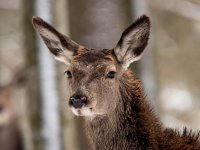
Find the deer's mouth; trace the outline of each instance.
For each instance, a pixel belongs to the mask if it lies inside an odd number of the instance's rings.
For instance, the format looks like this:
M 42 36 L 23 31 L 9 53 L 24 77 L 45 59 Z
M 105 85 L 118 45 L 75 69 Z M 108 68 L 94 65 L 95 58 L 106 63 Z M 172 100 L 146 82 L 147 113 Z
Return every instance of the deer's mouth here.
M 71 107 L 72 112 L 77 116 L 87 116 L 92 117 L 94 114 L 92 108 L 86 107 L 85 106 L 81 108 L 76 109 L 78 108 Z
M 104 116 L 105 114 L 105 112 L 98 110 L 92 109 L 94 108 L 84 106 L 84 107 L 77 109 L 73 107 L 71 107 L 72 112 L 77 116 L 85 116 L 86 117 L 93 118 L 97 116 Z

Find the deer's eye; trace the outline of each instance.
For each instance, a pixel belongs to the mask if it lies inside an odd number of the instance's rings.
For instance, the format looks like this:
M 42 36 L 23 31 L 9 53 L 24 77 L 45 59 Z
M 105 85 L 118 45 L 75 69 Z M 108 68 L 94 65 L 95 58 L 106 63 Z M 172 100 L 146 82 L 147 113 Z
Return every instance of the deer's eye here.
M 114 78 L 116 74 L 116 72 L 114 71 L 110 71 L 105 75 L 109 78 Z
M 68 77 L 66 78 L 72 78 L 72 73 L 68 70 L 63 73 Z

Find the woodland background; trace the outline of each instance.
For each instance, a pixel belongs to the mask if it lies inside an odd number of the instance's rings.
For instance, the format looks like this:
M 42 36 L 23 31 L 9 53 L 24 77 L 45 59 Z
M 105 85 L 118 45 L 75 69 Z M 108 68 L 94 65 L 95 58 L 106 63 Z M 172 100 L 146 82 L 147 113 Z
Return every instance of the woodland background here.
M 145 54 L 141 61 L 137 62 L 131 67 L 142 81 L 145 87 L 148 98 L 155 108 L 155 112 L 166 127 L 170 127 L 182 129 L 185 126 L 195 129 L 200 129 L 200 43 L 200 0 L 81 0 L 0 0 L 0 126 L 9 126 L 9 124 L 17 124 L 16 126 L 20 128 L 24 145 L 26 150 L 83 150 L 88 149 L 87 144 L 87 140 L 83 133 L 84 129 L 81 125 L 81 119 L 74 116 L 68 106 L 68 99 L 67 80 L 64 75 L 65 67 L 62 63 L 55 62 L 44 45 L 40 40 L 34 30 L 31 24 L 31 19 L 33 15 L 38 15 L 78 43 L 90 48 L 111 48 L 115 46 L 121 35 L 122 31 L 138 17 L 142 14 L 146 14 L 150 16 L 152 27 L 150 41 Z

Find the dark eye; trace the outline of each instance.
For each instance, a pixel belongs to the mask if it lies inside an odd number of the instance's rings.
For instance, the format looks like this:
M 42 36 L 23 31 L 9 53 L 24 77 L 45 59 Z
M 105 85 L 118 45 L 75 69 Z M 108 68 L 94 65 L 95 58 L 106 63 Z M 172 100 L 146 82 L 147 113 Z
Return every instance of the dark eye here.
M 68 76 L 66 77 L 68 78 L 72 78 L 72 73 L 68 70 L 63 73 Z
M 114 71 L 110 71 L 105 75 L 109 78 L 114 78 L 116 74 L 116 72 Z

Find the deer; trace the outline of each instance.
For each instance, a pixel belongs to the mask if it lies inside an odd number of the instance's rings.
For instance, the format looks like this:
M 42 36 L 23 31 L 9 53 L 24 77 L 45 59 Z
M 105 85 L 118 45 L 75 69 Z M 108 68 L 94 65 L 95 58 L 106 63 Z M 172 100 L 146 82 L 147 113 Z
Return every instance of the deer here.
M 57 30 L 38 16 L 33 16 L 32 23 L 35 29 L 39 34 L 49 50 L 57 60 L 65 64 L 67 69 L 66 69 L 65 73 L 68 79 L 71 96 L 68 103 L 71 110 L 77 116 L 83 117 L 85 121 L 86 132 L 90 141 L 91 149 L 96 150 L 181 150 L 200 150 L 199 132 L 195 133 L 192 130 L 184 128 L 182 132 L 172 129 L 164 127 L 155 114 L 151 105 L 147 99 L 141 82 L 128 67 L 134 62 L 140 59 L 143 55 L 149 39 L 151 23 L 149 17 L 145 15 L 142 15 L 126 29 L 123 32 L 120 39 L 114 48 L 110 49 L 91 49 L 78 44 Z
M 0 149 L 3 150 L 24 150 L 24 145 L 22 132 L 20 127 L 18 115 L 13 107 L 11 100 L 11 94 L 13 88 L 11 83 L 10 85 L 0 86 Z

